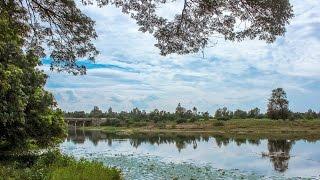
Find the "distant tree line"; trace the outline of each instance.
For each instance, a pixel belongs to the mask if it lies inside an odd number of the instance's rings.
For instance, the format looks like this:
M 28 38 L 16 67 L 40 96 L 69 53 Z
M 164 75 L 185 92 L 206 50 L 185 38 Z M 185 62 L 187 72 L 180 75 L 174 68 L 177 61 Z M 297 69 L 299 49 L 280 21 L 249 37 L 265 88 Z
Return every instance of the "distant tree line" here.
M 218 120 L 245 119 L 261 119 L 265 118 L 274 119 L 292 120 L 299 119 L 315 119 L 320 118 L 320 112 L 318 113 L 313 110 L 309 109 L 308 111 L 303 113 L 299 112 L 291 112 L 288 107 L 289 103 L 287 99 L 285 91 L 281 88 L 278 88 L 273 90 L 268 104 L 266 113 L 261 113 L 260 109 L 256 107 L 248 111 L 238 109 L 234 111 L 228 110 L 227 107 L 220 108 L 215 111 L 214 116 L 212 116 L 207 112 L 199 112 L 197 108 L 187 109 L 179 103 L 173 113 L 167 111 L 155 109 L 155 110 L 148 112 L 135 108 L 129 112 L 125 111 L 117 112 L 113 111 L 111 107 L 104 113 L 98 106 L 95 106 L 91 112 L 87 113 L 83 111 L 65 112 L 65 117 L 82 118 L 108 118 L 107 125 L 120 125 L 129 123 L 142 122 L 152 122 L 157 123 L 166 122 L 170 121 L 178 123 L 193 122 L 207 120 L 214 118 Z
M 96 105 L 91 112 L 87 113 L 83 111 L 65 112 L 65 117 L 82 118 L 107 118 L 110 125 L 117 125 L 126 124 L 132 122 L 152 122 L 157 123 L 170 121 L 174 121 L 178 123 L 193 122 L 203 120 L 209 120 L 210 116 L 208 112 L 198 112 L 196 106 L 189 110 L 181 106 L 181 104 L 179 103 L 174 113 L 162 110 L 161 111 L 157 109 L 153 110 L 154 111 L 146 112 L 145 110 L 141 110 L 137 108 L 132 109 L 130 112 L 124 111 L 118 112 L 112 111 L 114 110 L 110 107 L 105 113 Z

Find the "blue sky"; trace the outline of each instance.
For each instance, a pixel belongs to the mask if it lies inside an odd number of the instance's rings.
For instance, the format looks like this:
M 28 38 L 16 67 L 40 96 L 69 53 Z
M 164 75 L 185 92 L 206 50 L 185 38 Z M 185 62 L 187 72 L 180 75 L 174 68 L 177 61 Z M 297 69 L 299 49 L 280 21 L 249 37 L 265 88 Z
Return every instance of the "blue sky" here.
M 129 110 L 135 107 L 151 110 L 156 108 L 173 111 L 179 102 L 184 106 L 188 108 L 195 106 L 201 111 L 208 111 L 212 114 L 217 108 L 226 106 L 233 110 L 238 108 L 247 110 L 253 107 L 258 107 L 264 111 L 272 89 L 279 87 L 285 88 L 290 104 L 290 109 L 297 111 L 305 111 L 310 108 L 320 111 L 320 0 L 292 0 L 295 16 L 287 27 L 287 34 L 283 37 L 279 37 L 275 43 L 270 44 L 257 40 L 248 40 L 241 42 L 227 42 L 220 38 L 211 39 L 212 43 L 204 52 L 205 58 L 200 54 L 160 56 L 158 49 L 153 46 L 156 41 L 151 35 L 139 32 L 134 20 L 127 15 L 122 14 L 119 9 L 112 7 L 99 8 L 94 6 L 79 6 L 86 14 L 96 21 L 96 29 L 99 36 L 95 43 L 101 53 L 94 64 L 83 61 L 88 65 L 87 76 L 75 76 L 64 73 L 51 72 L 46 64 L 42 67 L 50 77 L 47 82 L 46 89 L 50 90 L 55 96 L 60 108 L 67 111 L 81 110 L 90 111 L 95 104 L 105 111 L 110 106 L 117 111 L 124 110 Z M 157 13 L 170 17 L 177 9 L 181 8 L 179 3 L 171 3 Z

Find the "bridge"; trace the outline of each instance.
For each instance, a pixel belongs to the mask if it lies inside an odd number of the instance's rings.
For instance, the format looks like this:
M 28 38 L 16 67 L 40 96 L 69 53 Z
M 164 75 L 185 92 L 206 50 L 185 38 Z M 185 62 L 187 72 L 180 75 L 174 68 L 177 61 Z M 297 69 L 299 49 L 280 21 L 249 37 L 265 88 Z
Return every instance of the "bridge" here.
M 82 126 L 101 126 L 99 125 L 107 120 L 104 118 L 65 118 L 65 122 L 70 126 L 75 126 L 73 127 Z

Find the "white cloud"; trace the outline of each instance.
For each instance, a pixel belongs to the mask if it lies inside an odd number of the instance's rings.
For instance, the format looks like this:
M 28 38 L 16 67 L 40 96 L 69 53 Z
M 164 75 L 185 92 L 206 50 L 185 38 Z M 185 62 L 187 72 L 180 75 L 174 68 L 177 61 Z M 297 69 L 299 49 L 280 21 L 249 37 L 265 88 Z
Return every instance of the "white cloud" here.
M 289 95 L 292 94 L 306 97 L 310 94 L 320 97 L 319 87 L 315 85 L 320 82 L 320 31 L 320 2 L 316 0 L 301 1 L 297 0 L 291 2 L 294 8 L 295 16 L 288 27 L 286 35 L 279 38 L 274 44 L 267 44 L 263 41 L 255 40 L 250 40 L 242 42 L 226 42 L 220 39 L 211 39 L 218 42 L 215 46 L 205 49 L 205 59 L 201 53 L 181 56 L 173 54 L 165 57 L 159 55 L 159 50 L 154 47 L 155 40 L 150 34 L 139 32 L 134 20 L 127 15 L 122 14 L 120 10 L 113 7 L 100 8 L 93 6 L 81 6 L 82 10 L 96 21 L 96 28 L 99 36 L 95 43 L 101 52 L 96 63 L 117 65 L 125 70 L 107 68 L 89 69 L 87 75 L 75 77 L 71 75 L 53 73 L 46 70 L 50 76 L 47 87 L 58 97 L 59 106 L 66 110 L 90 110 L 95 104 L 105 109 L 110 106 L 118 110 L 128 110 L 139 104 L 148 110 L 156 108 L 173 111 L 179 101 L 188 106 L 198 106 L 200 110 L 212 112 L 216 107 L 225 105 L 234 108 L 248 108 L 254 106 L 258 106 L 263 109 L 271 89 L 278 87 L 282 87 L 286 89 Z M 297 110 L 304 110 L 310 107 L 319 110 L 320 105 L 304 100 L 295 103 L 307 104 L 303 106 L 297 106 Z M 166 7 L 168 17 L 173 16 L 174 8 L 180 6 L 173 3 Z M 71 91 L 76 100 L 68 100 Z M 166 12 L 160 9 L 159 14 Z M 148 97 L 157 97 L 149 100 Z

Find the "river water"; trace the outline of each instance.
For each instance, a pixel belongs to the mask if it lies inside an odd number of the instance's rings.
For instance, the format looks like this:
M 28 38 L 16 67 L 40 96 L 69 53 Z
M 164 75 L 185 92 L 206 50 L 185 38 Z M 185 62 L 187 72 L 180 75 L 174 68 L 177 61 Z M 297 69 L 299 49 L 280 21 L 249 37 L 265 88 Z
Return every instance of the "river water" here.
M 305 178 L 320 179 L 320 140 L 310 141 L 305 140 L 273 139 L 249 139 L 226 138 L 222 136 L 214 136 L 206 134 L 196 133 L 140 133 L 128 135 L 124 134 L 107 133 L 99 131 L 87 131 L 70 129 L 68 138 L 59 146 L 63 153 L 75 156 L 77 158 L 83 158 L 100 161 L 108 166 L 121 168 L 124 179 L 241 179 L 296 179 Z

